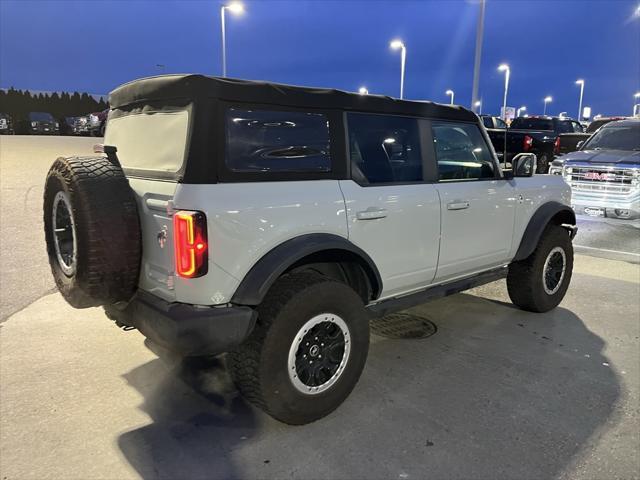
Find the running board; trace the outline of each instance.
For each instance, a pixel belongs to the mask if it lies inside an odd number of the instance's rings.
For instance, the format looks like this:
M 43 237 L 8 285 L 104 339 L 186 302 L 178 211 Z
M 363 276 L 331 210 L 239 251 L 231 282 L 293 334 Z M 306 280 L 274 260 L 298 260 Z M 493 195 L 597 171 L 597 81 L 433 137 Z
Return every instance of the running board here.
M 451 282 L 433 286 L 420 291 L 399 297 L 390 298 L 368 306 L 366 307 L 371 316 L 378 318 L 396 312 L 403 310 L 437 299 L 457 293 L 489 283 L 507 277 L 508 267 L 506 266 L 491 270 L 469 277 Z

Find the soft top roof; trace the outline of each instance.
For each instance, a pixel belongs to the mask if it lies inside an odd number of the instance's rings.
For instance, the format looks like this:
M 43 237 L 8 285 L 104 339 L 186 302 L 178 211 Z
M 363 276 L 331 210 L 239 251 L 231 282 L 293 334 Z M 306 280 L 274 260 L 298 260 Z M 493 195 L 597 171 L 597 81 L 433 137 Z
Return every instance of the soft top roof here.
M 477 122 L 477 116 L 471 111 L 459 106 L 444 105 L 431 102 L 401 100 L 381 95 L 364 95 L 333 89 L 303 87 L 258 81 L 213 77 L 196 74 L 184 74 L 180 75 L 167 75 L 144 78 L 127 83 L 113 90 L 110 95 L 110 108 L 120 108 L 134 105 L 164 103 L 171 104 L 171 100 L 189 99 L 197 102 L 209 98 L 213 98 L 230 101 L 323 109 L 335 109 L 417 116 Z

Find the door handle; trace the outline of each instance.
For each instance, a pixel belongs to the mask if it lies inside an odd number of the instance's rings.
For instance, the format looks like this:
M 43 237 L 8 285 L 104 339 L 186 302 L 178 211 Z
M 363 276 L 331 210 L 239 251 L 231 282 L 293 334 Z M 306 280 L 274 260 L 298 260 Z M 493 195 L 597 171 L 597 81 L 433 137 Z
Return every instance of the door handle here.
M 355 217 L 359 220 L 369 220 L 385 218 L 387 215 L 387 210 L 382 208 L 370 207 L 365 210 L 357 212 Z
M 455 201 L 447 204 L 447 209 L 450 210 L 460 210 L 469 208 L 471 202 L 467 201 Z

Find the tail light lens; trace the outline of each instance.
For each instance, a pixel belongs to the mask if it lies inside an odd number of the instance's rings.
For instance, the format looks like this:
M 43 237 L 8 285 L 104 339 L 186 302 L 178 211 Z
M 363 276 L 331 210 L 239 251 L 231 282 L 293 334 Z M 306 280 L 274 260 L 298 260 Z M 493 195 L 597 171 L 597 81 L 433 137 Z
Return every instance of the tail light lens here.
M 528 152 L 531 148 L 533 144 L 533 139 L 531 136 L 527 135 L 524 136 L 523 144 L 523 148 L 524 152 Z
M 554 142 L 554 154 L 558 154 L 560 151 L 560 137 L 558 136 Z
M 202 276 L 206 274 L 208 269 L 208 255 L 207 232 L 206 217 L 202 212 L 188 211 L 179 211 L 174 214 L 174 234 L 175 256 L 175 265 L 177 274 L 181 277 L 190 278 L 194 278 Z

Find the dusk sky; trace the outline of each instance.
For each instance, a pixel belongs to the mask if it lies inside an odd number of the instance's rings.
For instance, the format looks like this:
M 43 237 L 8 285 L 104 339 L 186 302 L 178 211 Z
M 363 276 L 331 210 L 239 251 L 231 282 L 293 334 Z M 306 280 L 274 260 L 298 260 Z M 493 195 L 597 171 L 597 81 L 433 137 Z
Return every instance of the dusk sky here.
M 227 15 L 228 76 L 351 90 L 366 84 L 371 93 L 399 96 L 400 52 L 389 50 L 389 41 L 400 37 L 407 46 L 405 98 L 447 102 L 446 89 L 454 89 L 456 103 L 470 106 L 478 2 L 474 1 L 245 1 L 246 12 L 242 16 Z M 0 0 L 0 87 L 40 90 L 75 90 L 102 94 L 131 79 L 162 73 L 189 72 L 221 75 L 220 1 L 26 1 Z M 640 18 L 633 16 L 640 0 L 576 1 L 523 1 L 487 0 L 485 31 L 480 88 L 485 113 L 498 113 L 502 100 L 504 76 L 496 68 L 503 61 L 512 66 L 509 106 L 527 105 L 529 113 L 541 113 L 545 95 L 554 97 L 548 113 L 566 112 L 577 116 L 579 89 L 574 83 L 577 78 L 585 78 L 584 105 L 592 106 L 594 114 L 631 114 L 634 93 L 640 91 Z

